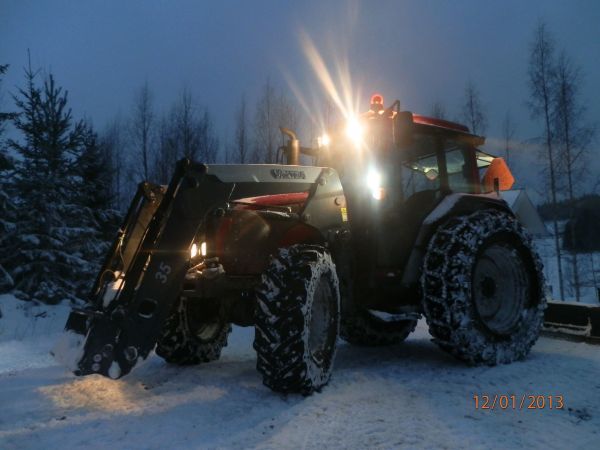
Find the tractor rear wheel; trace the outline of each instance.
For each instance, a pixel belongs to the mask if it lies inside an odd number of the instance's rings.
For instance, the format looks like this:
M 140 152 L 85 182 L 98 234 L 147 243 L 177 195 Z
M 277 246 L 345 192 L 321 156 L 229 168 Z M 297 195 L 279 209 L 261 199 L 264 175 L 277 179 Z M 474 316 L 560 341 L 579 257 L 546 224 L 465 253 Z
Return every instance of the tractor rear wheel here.
M 338 281 L 335 266 L 329 253 L 323 247 L 311 245 L 296 245 L 278 250 L 278 254 L 272 258 L 262 277 L 261 283 L 257 289 L 257 304 L 255 316 L 255 334 L 254 347 L 257 353 L 257 368 L 263 377 L 263 383 L 272 390 L 285 393 L 293 392 L 308 395 L 324 386 L 330 379 L 339 331 L 340 298 Z
M 438 229 L 430 241 L 424 262 L 421 283 L 425 313 L 430 332 L 440 347 L 467 363 L 492 365 L 511 362 L 525 357 L 539 336 L 546 302 L 544 278 L 540 260 L 532 245 L 531 239 L 516 219 L 511 215 L 502 211 L 488 209 L 475 212 L 467 216 L 457 216 L 450 219 Z
M 195 304 L 186 298 L 180 298 L 165 323 L 155 351 L 161 357 L 170 363 L 182 365 L 191 365 L 218 360 L 223 347 L 227 345 L 227 338 L 232 329 L 230 324 L 222 321 L 217 317 L 209 321 L 205 321 L 197 317 L 195 313 Z

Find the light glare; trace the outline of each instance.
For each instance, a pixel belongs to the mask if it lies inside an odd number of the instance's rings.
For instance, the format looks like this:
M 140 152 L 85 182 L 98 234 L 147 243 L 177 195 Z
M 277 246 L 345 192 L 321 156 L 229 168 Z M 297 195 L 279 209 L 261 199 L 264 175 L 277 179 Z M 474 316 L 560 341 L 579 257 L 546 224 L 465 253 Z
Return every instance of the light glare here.
M 330 145 L 331 141 L 330 137 L 326 134 L 322 134 L 324 135 L 318 137 L 317 140 L 318 146 L 321 147 L 325 147 Z
M 349 118 L 346 129 L 346 134 L 351 141 L 357 146 L 362 142 L 363 134 L 364 130 L 360 122 L 355 118 Z
M 381 173 L 374 169 L 370 169 L 367 175 L 366 184 L 370 191 L 372 197 L 376 200 L 382 200 L 385 195 L 385 190 L 382 186 L 382 178 Z

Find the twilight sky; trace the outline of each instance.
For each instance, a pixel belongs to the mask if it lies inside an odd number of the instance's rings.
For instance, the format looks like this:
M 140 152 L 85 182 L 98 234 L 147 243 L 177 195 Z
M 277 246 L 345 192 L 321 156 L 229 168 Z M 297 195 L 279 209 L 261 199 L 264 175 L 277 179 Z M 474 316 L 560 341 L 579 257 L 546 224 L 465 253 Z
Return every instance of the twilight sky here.
M 584 91 L 591 121 L 600 123 L 600 2 L 594 0 L 546 1 L 505 0 L 501 2 L 481 1 L 302 1 L 132 1 L 0 0 L 0 63 L 12 64 L 2 85 L 5 110 L 11 99 L 5 92 L 14 92 L 23 81 L 22 70 L 30 48 L 34 67 L 50 68 L 60 85 L 68 89 L 75 116 L 88 115 L 99 129 L 118 112 L 129 114 L 134 91 L 147 80 L 153 92 L 157 109 L 165 110 L 185 85 L 190 87 L 196 99 L 211 110 L 222 138 L 233 128 L 233 115 L 242 94 L 246 94 L 252 114 L 257 95 L 267 76 L 282 90 L 288 90 L 292 78 L 308 104 L 323 94 L 302 49 L 300 34 L 308 35 L 332 67 L 335 59 L 346 63 L 353 82 L 352 89 L 365 109 L 371 92 L 380 91 L 390 101 L 398 97 L 406 109 L 428 114 L 434 101 L 443 102 L 451 118 L 457 117 L 465 83 L 471 78 L 480 90 L 489 118 L 488 137 L 499 138 L 501 121 L 508 109 L 519 123 L 516 135 L 521 139 L 531 138 L 538 132 L 526 109 L 528 48 L 536 23 L 543 18 L 556 38 L 558 48 L 564 48 L 584 70 Z

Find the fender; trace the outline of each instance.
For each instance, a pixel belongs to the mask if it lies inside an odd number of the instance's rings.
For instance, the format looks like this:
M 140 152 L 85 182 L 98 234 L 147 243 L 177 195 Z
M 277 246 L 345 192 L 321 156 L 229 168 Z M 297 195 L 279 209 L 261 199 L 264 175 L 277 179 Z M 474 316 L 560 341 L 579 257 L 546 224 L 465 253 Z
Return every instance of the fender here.
M 498 209 L 506 212 L 514 217 L 514 213 L 503 199 L 496 192 L 485 194 L 476 194 L 454 193 L 447 195 L 429 214 L 424 220 L 418 235 L 414 243 L 403 274 L 401 284 L 406 287 L 414 286 L 418 281 L 421 267 L 428 243 L 431 238 L 440 225 L 446 221 L 449 217 L 468 214 L 483 209 Z

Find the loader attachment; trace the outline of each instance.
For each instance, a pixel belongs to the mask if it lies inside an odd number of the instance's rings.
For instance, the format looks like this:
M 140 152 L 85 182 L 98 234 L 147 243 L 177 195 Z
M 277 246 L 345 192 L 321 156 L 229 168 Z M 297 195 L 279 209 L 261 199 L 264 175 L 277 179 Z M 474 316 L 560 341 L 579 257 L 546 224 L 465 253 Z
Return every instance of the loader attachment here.
M 67 333 L 84 336 L 73 368 L 75 375 L 100 374 L 114 378 L 118 378 L 130 372 L 140 358 L 144 359 L 154 347 L 162 325 L 178 296 L 188 267 L 190 246 L 204 215 L 216 205 L 225 203 L 231 190 L 231 183 L 221 183 L 205 174 L 206 166 L 183 160 L 178 163 L 174 176 L 166 189 L 145 183 L 140 186 L 116 239 L 97 278 L 86 307 L 72 310 L 66 325 Z
M 230 225 L 234 236 L 230 241 L 227 234 L 216 236 L 213 249 L 230 248 L 229 261 L 225 252 L 223 260 L 234 275 L 248 275 L 259 277 L 262 269 L 260 252 L 248 252 L 248 244 L 242 250 L 236 242 L 258 222 L 262 231 L 269 229 L 276 236 L 275 231 L 308 230 L 321 236 L 320 232 L 339 228 L 343 222 L 340 207 L 330 208 L 336 198 L 339 204 L 343 191 L 336 171 L 320 167 L 265 165 L 205 165 L 183 160 L 177 164 L 174 176 L 167 187 L 148 184 L 141 184 L 109 253 L 98 275 L 85 307 L 73 309 L 68 319 L 61 349 L 56 354 L 57 358 L 70 367 L 76 375 L 100 374 L 116 379 L 129 373 L 139 360 L 146 358 L 157 342 L 164 323 L 182 292 L 195 293 L 184 289 L 187 272 L 194 269 L 190 266 L 192 245 L 199 234 L 205 235 L 215 222 Z M 257 220 L 240 230 L 233 225 L 229 214 L 251 215 Z M 268 216 L 292 225 L 282 227 L 266 226 Z M 251 266 L 258 269 L 251 273 L 234 271 L 241 267 Z M 269 243 L 277 247 L 278 240 Z

